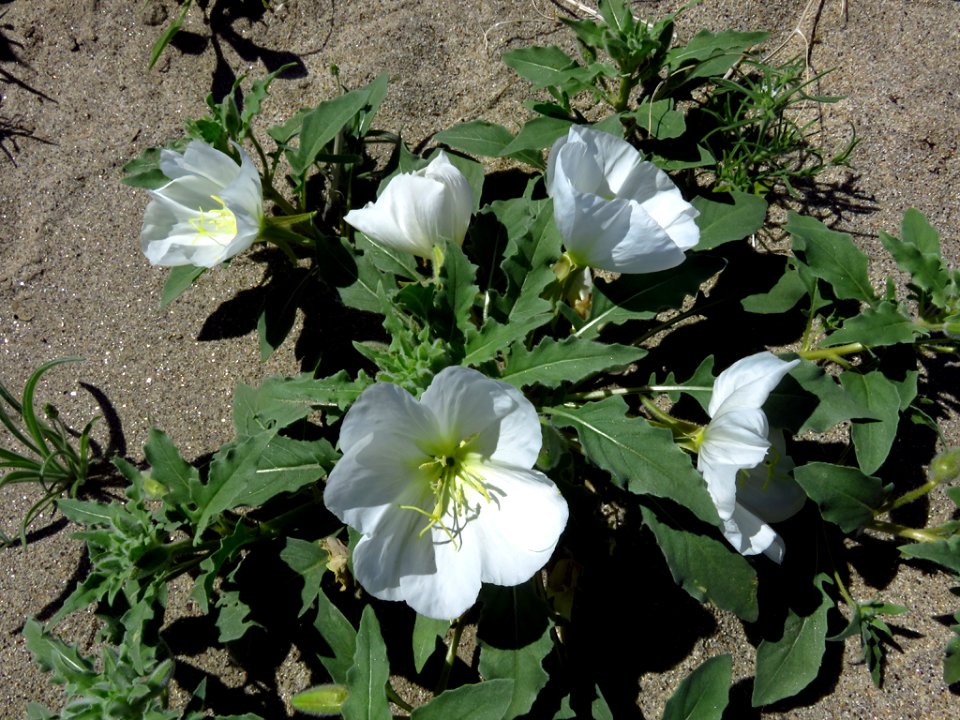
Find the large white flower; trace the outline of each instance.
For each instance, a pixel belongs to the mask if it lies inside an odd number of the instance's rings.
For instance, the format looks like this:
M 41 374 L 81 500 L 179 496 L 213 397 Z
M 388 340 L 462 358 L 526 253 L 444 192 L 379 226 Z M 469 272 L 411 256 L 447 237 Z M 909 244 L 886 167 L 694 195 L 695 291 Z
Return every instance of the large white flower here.
M 573 125 L 565 137 L 559 138 L 552 147 L 547 168 L 547 190 L 553 201 L 555 222 L 564 240 L 568 255 L 577 265 L 624 273 L 647 273 L 675 267 L 684 261 L 684 251 L 695 246 L 699 240 L 699 229 L 695 221 L 699 211 L 683 199 L 679 190 L 665 173 L 652 163 L 643 160 L 639 152 L 626 142 L 609 134 L 586 127 Z
M 325 504 L 339 518 L 363 534 L 353 553 L 353 572 L 362 586 L 376 598 L 405 601 L 421 615 L 449 620 L 462 614 L 475 602 L 483 581 L 509 587 L 526 581 L 548 561 L 568 520 L 568 506 L 551 480 L 533 467 L 542 443 L 539 419 L 533 405 L 515 388 L 465 367 L 449 367 L 437 374 L 419 401 L 397 385 L 380 382 L 366 389 L 348 411 L 340 433 L 341 458 L 330 475 L 324 493 Z
M 448 242 L 463 244 L 473 209 L 473 193 L 467 179 L 450 161 L 444 152 L 440 150 L 427 166 L 415 172 L 400 174 L 393 177 L 375 203 L 368 203 L 364 208 L 351 210 L 343 219 L 377 243 L 404 252 L 427 258 L 433 257 L 433 247 Z
M 792 462 L 785 456 L 782 434 L 776 433 L 771 444 L 767 417 L 761 408 L 772 391 L 799 360 L 783 361 L 768 352 L 760 352 L 737 361 L 716 378 L 708 410 L 711 420 L 702 433 L 699 446 L 698 465 L 724 526 L 724 536 L 743 555 L 763 553 L 777 562 L 782 562 L 784 546 L 778 535 L 767 523 L 781 521 L 796 513 L 804 503 L 804 493 L 791 477 Z
M 239 167 L 232 158 L 201 141 L 193 140 L 182 154 L 167 149 L 161 150 L 160 169 L 171 181 L 158 189 L 150 192 L 152 199 L 146 208 L 141 235 L 141 248 L 151 264 L 166 266 L 191 265 L 210 268 L 249 248 L 260 234 L 263 215 L 262 188 L 259 173 L 248 155 L 238 147 L 242 160 Z

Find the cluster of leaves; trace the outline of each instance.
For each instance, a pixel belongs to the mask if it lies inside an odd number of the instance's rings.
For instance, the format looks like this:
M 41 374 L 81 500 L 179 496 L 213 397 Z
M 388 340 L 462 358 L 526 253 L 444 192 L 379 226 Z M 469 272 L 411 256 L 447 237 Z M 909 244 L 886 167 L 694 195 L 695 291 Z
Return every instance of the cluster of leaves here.
M 26 545 L 26 530 L 39 515 L 63 494 L 75 495 L 88 479 L 91 461 L 90 434 L 96 419 L 89 421 L 78 435 L 75 447 L 70 431 L 60 418 L 57 409 L 51 404 L 43 405 L 45 420 L 38 415 L 34 398 L 37 386 L 43 375 L 58 364 L 80 360 L 72 357 L 50 361 L 37 368 L 26 382 L 22 395 L 19 400 L 0 383 L 0 421 L 12 439 L 19 444 L 12 449 L 0 447 L 0 469 L 5 471 L 0 480 L 0 487 L 22 483 L 28 483 L 42 488 L 43 496 L 31 506 L 21 521 L 19 540 Z M 15 541 L 0 530 L 0 541 L 5 546 Z
M 959 274 L 943 264 L 938 235 L 916 211 L 907 211 L 899 239 L 885 234 L 881 240 L 908 279 L 906 298 L 891 284 L 878 293 L 869 280 L 866 257 L 850 238 L 815 219 L 792 214 L 785 227 L 791 247 L 783 254 L 753 249 L 744 242 L 766 222 L 767 201 L 753 193 L 806 172 L 796 167 L 782 177 L 774 160 L 714 155 L 706 134 L 691 140 L 677 99 L 701 91 L 722 132 L 760 147 L 763 134 L 739 124 L 737 112 L 774 121 L 805 94 L 798 77 L 786 74 L 783 93 L 744 94 L 722 79 L 765 33 L 699 33 L 685 46 L 672 48 L 673 16 L 652 24 L 635 21 L 623 1 L 600 3 L 603 20 L 570 23 L 583 49 L 584 65 L 554 47 L 509 52 L 504 61 L 551 96 L 517 135 L 478 120 L 440 133 L 436 141 L 476 155 L 509 157 L 543 170 L 543 149 L 584 117 L 572 100 L 585 92 L 614 111 L 597 125 L 638 141 L 656 141 L 655 159 L 665 168 L 712 166 L 734 193 L 695 198 L 702 241 L 681 266 L 668 271 L 595 280 L 590 303 L 571 307 L 556 271 L 563 245 L 538 173 L 515 198 L 485 190 L 483 166 L 470 156 L 453 159 L 472 185 L 476 211 L 464 245 L 447 245 L 430 274 L 414 258 L 342 232 L 341 218 L 377 181 L 426 163 L 371 123 L 387 90 L 386 77 L 321 103 L 266 131 L 275 146 L 266 152 L 252 126 L 274 75 L 255 83 L 241 104 L 236 93 L 209 103 L 210 117 L 188 124 L 188 133 L 228 152 L 233 142 L 251 145 L 261 161 L 265 194 L 289 222 L 271 237 L 294 267 L 311 263 L 297 288 L 267 302 L 257 324 L 264 357 L 284 339 L 313 279 L 327 290 L 325 315 L 348 318 L 351 341 L 331 375 L 268 379 L 258 388 L 239 386 L 233 404 L 235 438 L 199 468 L 187 463 L 164 434 L 154 430 L 144 450 L 148 471 L 119 459 L 114 462 L 129 484 L 126 503 L 62 500 L 63 514 L 82 526 L 93 567 L 57 617 L 92 604 L 107 618 L 110 643 L 98 666 L 31 623 L 31 647 L 74 698 L 60 717 L 168 717 L 163 690 L 171 668 L 160 637 L 168 581 L 188 572 L 200 611 L 214 615 L 220 643 L 237 642 L 273 618 L 253 610 L 239 568 L 257 555 L 280 560 L 302 579 L 299 618 L 315 608 L 316 657 L 328 682 L 294 699 L 300 709 L 354 718 L 391 717 L 390 701 L 418 717 L 610 717 L 635 698 L 607 679 L 589 638 L 610 632 L 607 575 L 644 566 L 660 592 L 681 603 L 709 603 L 760 629 L 752 702 L 759 707 L 796 695 L 818 677 L 827 639 L 859 635 L 870 672 L 878 683 L 891 630 L 880 617 L 902 609 L 879 600 L 858 604 L 845 589 L 842 538 L 870 530 L 912 540 L 900 552 L 960 572 L 958 523 L 932 528 L 905 528 L 888 515 L 960 474 L 957 450 L 933 462 L 928 480 L 911 490 L 888 468 L 892 449 L 912 419 L 935 427 L 935 406 L 921 394 L 920 369 L 934 352 L 956 352 Z M 454 364 L 469 366 L 522 390 L 540 412 L 545 445 L 537 466 L 557 483 L 570 505 L 571 519 L 554 561 L 541 576 L 516 588 L 484 587 L 477 612 L 450 624 L 411 616 L 409 646 L 382 635 L 376 614 L 390 611 L 359 594 L 329 592 L 350 585 L 350 548 L 358 539 L 323 509 L 319 484 L 337 461 L 337 423 L 366 386 L 380 379 L 420 394 L 438 369 Z M 812 502 L 800 518 L 781 576 L 737 553 L 721 536 L 719 515 L 689 455 L 664 424 L 662 406 L 691 427 L 703 422 L 715 369 L 762 347 L 792 345 L 801 360 L 765 406 L 771 425 L 803 438 L 849 425 L 849 442 L 791 444 L 795 478 Z M 662 716 L 717 720 L 729 701 L 731 658 L 721 655 L 708 660 L 681 684 Z M 392 689 L 391 670 L 408 651 L 420 682 L 440 668 L 435 699 L 413 709 Z M 464 625 L 476 621 L 480 659 L 448 690 Z M 128 183 L 147 188 L 164 183 L 154 150 L 128 165 Z M 203 270 L 179 267 L 169 274 L 164 304 L 194 283 Z M 395 144 L 386 168 L 374 168 L 365 145 L 385 140 Z M 957 639 L 949 646 L 944 675 L 950 683 L 960 675 Z M 829 634 L 841 601 L 851 608 L 848 629 Z M 666 154 L 668 139 L 697 156 L 692 165 Z M 788 578 L 796 592 L 778 599 L 769 589 Z M 794 125 L 786 145 L 795 151 L 806 130 Z M 284 168 L 285 193 L 274 184 Z
M 523 48 L 506 53 L 502 60 L 536 88 L 549 92 L 550 100 L 529 103 L 538 116 L 526 121 L 515 136 L 508 128 L 481 120 L 471 120 L 439 133 L 436 140 L 472 154 L 509 158 L 543 169 L 542 151 L 567 132 L 569 125 L 600 116 L 597 126 L 624 136 L 646 151 L 665 170 L 698 170 L 700 184 L 713 191 L 740 191 L 764 196 L 776 188 L 795 194 L 796 181 L 816 177 L 825 167 L 845 165 L 857 142 L 856 136 L 828 159 L 816 143 L 820 107 L 841 98 L 808 93 L 824 74 L 809 76 L 804 58 L 793 58 L 779 65 L 758 59 L 752 51 L 769 36 L 767 32 L 700 31 L 685 45 L 673 45 L 675 20 L 682 10 L 655 21 L 637 20 L 624 0 L 600 0 L 598 9 L 602 20 L 566 20 L 578 39 L 582 63 L 555 45 Z M 813 119 L 804 119 L 804 110 L 814 112 Z

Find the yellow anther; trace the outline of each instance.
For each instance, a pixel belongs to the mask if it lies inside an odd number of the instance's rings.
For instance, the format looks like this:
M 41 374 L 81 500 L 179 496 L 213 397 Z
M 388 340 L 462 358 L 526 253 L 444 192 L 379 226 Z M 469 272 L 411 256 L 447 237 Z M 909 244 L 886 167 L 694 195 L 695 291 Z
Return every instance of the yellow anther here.
M 202 238 L 210 238 L 216 243 L 225 246 L 237 235 L 237 223 L 235 214 L 226 207 L 226 203 L 219 196 L 211 195 L 211 199 L 220 204 L 220 208 L 209 210 L 198 209 L 199 214 L 196 218 L 191 218 L 188 222 L 196 231 L 195 243 Z

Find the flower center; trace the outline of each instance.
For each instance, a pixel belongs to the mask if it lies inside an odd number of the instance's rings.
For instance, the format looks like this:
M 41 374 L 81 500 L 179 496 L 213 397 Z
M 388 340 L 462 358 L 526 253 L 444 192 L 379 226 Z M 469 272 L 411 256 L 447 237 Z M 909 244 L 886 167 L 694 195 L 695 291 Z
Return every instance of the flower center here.
M 205 211 L 201 209 L 197 217 L 191 218 L 188 222 L 196 231 L 196 236 L 193 241 L 195 245 L 201 238 L 209 238 L 215 243 L 222 246 L 227 245 L 237 235 L 237 223 L 235 214 L 226 207 L 226 203 L 219 196 L 211 195 L 211 198 L 222 206 L 219 208 Z
M 451 542 L 459 549 L 458 539 L 464 527 L 480 513 L 480 497 L 488 503 L 492 499 L 481 475 L 473 469 L 480 464 L 481 455 L 469 449 L 474 437 L 460 441 L 458 446 L 450 451 L 435 455 L 429 460 L 420 465 L 419 469 L 425 472 L 434 498 L 434 507 L 429 511 L 417 506 L 399 506 L 403 509 L 411 510 L 422 515 L 427 519 L 427 523 L 417 536 L 421 538 L 434 527 L 439 527 Z

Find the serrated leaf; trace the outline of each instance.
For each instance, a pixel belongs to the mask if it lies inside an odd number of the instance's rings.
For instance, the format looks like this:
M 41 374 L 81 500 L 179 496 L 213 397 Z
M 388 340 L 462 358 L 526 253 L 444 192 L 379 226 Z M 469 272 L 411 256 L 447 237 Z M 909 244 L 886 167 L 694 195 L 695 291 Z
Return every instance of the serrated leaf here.
M 276 436 L 262 450 L 256 468 L 249 477 L 242 492 L 236 496 L 233 507 L 243 506 L 257 507 L 283 492 L 293 492 L 325 477 L 340 455 L 328 441 L 322 438 L 310 441 L 302 441 L 283 436 Z
M 201 486 L 194 496 L 197 506 L 197 515 L 194 539 L 198 542 L 209 523 L 219 514 L 240 504 L 239 498 L 247 492 L 250 479 L 257 469 L 261 454 L 276 434 L 274 430 L 263 432 L 257 435 L 225 445 L 216 453 L 211 464 L 207 483 Z
M 471 310 L 479 294 L 479 289 L 475 283 L 477 267 L 468 260 L 460 247 L 454 244 L 448 244 L 445 249 L 445 256 L 441 274 L 441 288 L 437 295 L 437 303 L 445 306 L 454 327 L 446 328 L 432 328 L 437 332 L 442 332 L 445 339 L 452 340 L 455 328 L 464 333 L 468 327 L 472 328 Z
M 764 639 L 757 650 L 756 673 L 752 697 L 752 706 L 759 707 L 795 695 L 809 685 L 818 675 L 825 648 L 828 612 L 834 605 L 823 585 L 833 583 L 826 575 L 821 573 L 813 581 L 822 598 L 819 604 L 809 615 L 799 615 L 791 608 L 788 612 L 781 637 L 774 641 Z
M 149 148 L 136 158 L 126 163 L 122 168 L 123 176 L 121 181 L 128 186 L 152 190 L 157 189 L 168 183 L 170 179 L 165 176 L 160 168 L 160 162 L 161 148 Z
M 868 277 L 866 255 L 856 247 L 848 234 L 830 230 L 820 220 L 790 212 L 786 228 L 792 237 L 794 251 L 802 253 L 805 264 L 815 276 L 829 283 L 838 298 L 859 300 L 870 304 L 877 298 Z
M 758 587 L 756 574 L 749 562 L 730 547 L 728 543 L 704 536 L 673 528 L 660 522 L 653 510 L 643 507 L 642 512 L 644 523 L 652 530 L 663 553 L 675 582 L 699 602 L 711 602 L 721 609 L 731 611 L 743 620 L 754 622 L 758 616 L 757 592 Z
M 730 193 L 732 204 L 713 201 L 701 196 L 694 198 L 692 204 L 701 214 L 695 219 L 700 231 L 700 239 L 696 247 L 698 251 L 713 248 L 728 242 L 741 240 L 756 232 L 765 222 L 768 204 L 764 199 L 754 194 L 735 191 Z
M 827 337 L 823 344 L 828 347 L 844 344 L 858 342 L 868 347 L 888 346 L 902 343 L 911 344 L 919 337 L 928 335 L 930 331 L 902 312 L 896 303 L 885 301 L 880 303 L 874 308 L 865 308 L 860 314 L 845 320 L 840 328 Z
M 250 607 L 239 598 L 239 591 L 222 592 L 217 604 L 219 611 L 215 625 L 220 630 L 218 640 L 222 642 L 228 642 L 242 638 L 250 627 L 261 627 L 260 624 L 248 619 Z
M 513 345 L 507 355 L 505 365 L 500 378 L 518 388 L 533 384 L 554 388 L 564 382 L 576 383 L 596 373 L 623 367 L 644 357 L 647 353 L 646 349 L 615 344 L 605 344 L 573 337 L 558 341 L 546 336 L 536 347 L 528 352 L 521 342 Z
M 851 427 L 851 433 L 859 466 L 864 473 L 871 474 L 881 467 L 888 455 L 896 437 L 899 421 L 900 396 L 897 386 L 878 370 L 863 374 L 847 371 L 840 376 L 842 386 L 877 419 L 866 421 L 854 421 Z
M 426 704 L 415 709 L 410 716 L 412 720 L 449 720 L 455 718 L 459 720 L 499 720 L 505 717 L 513 696 L 514 682 L 510 679 L 491 679 L 479 684 L 465 685 L 444 692 Z
M 855 468 L 839 466 L 820 462 L 813 462 L 796 468 L 794 472 L 795 479 L 809 497 L 817 504 L 824 519 L 838 526 L 846 533 L 855 531 L 873 519 L 875 509 L 881 506 L 884 494 L 882 482 L 877 478 L 868 475 Z
M 200 487 L 200 478 L 198 470 L 185 461 L 167 435 L 154 427 L 150 432 L 148 441 L 144 448 L 145 457 L 150 466 L 150 475 L 153 480 L 161 484 L 166 490 L 163 499 L 169 505 L 185 506 L 194 498 Z
M 547 684 L 548 676 L 542 667 L 542 663 L 553 647 L 549 625 L 540 638 L 520 648 L 498 648 L 481 642 L 479 669 L 481 676 L 487 680 L 506 679 L 512 682 L 511 696 L 505 712 L 500 716 L 505 720 L 511 720 L 529 711 L 541 689 Z
M 346 684 L 348 691 L 348 698 L 343 704 L 341 712 L 345 720 L 393 720 L 386 694 L 386 685 L 389 679 L 389 668 L 386 649 L 377 619 L 372 606 L 368 605 L 364 608 L 356 638 L 353 666 L 346 673 Z
M 687 71 L 689 78 L 702 78 L 722 75 L 738 61 L 745 50 L 764 41 L 770 34 L 765 32 L 750 32 L 726 31 L 718 33 L 703 30 L 698 33 L 684 46 L 671 49 L 666 56 L 666 62 L 670 68 L 670 76 L 678 73 L 681 69 Z
M 301 608 L 297 617 L 302 617 L 318 594 L 322 592 L 320 585 L 323 576 L 327 570 L 327 564 L 331 555 L 317 542 L 312 542 L 292 537 L 287 537 L 285 547 L 280 553 L 281 559 L 292 569 L 302 577 L 305 586 L 301 589 Z
M 732 658 L 727 653 L 707 660 L 700 665 L 689 675 L 685 677 L 665 706 L 662 720 L 720 720 L 729 701 L 729 692 L 731 681 Z
M 960 575 L 960 535 L 954 535 L 948 539 L 934 542 L 922 542 L 900 546 L 897 549 L 906 557 L 925 560 L 936 563 Z
M 627 417 L 627 404 L 619 397 L 612 397 L 578 407 L 556 407 L 543 409 L 554 425 L 575 428 L 586 456 L 591 463 L 609 472 L 615 483 L 635 493 L 670 499 L 687 508 L 705 522 L 719 527 L 719 517 L 701 476 L 693 467 L 685 453 L 674 443 L 670 431 L 663 428 L 655 428 L 643 419 Z

